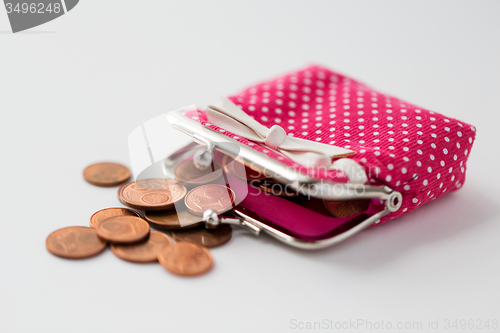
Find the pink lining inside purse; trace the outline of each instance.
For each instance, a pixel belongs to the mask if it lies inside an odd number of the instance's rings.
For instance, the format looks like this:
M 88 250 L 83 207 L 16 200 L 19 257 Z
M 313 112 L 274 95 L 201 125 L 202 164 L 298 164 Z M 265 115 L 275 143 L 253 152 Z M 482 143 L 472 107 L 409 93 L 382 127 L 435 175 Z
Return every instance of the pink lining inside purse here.
M 242 180 L 231 175 L 226 175 L 236 196 L 240 198 L 247 192 L 246 196 L 239 205 L 267 220 L 266 223 L 298 238 L 309 241 L 322 239 L 334 236 L 352 227 L 385 208 L 380 200 L 372 199 L 369 207 L 367 211 L 342 218 L 333 217 L 327 210 L 324 205 L 322 199 L 312 198 L 308 198 L 304 196 L 300 196 L 296 198 L 286 198 L 267 193 L 254 187 Z
M 367 210 L 347 217 L 340 218 L 332 216 L 325 207 L 322 199 L 305 197 L 301 195 L 294 198 L 287 198 L 271 194 L 253 186 L 232 174 L 223 171 L 223 176 L 213 183 L 228 186 L 235 192 L 238 204 L 238 208 L 242 208 L 245 213 L 285 233 L 306 241 L 319 240 L 335 236 L 353 227 L 378 212 L 384 209 L 383 201 L 376 199 L 372 199 Z M 223 154 L 216 152 L 214 156 L 217 162 L 222 163 Z

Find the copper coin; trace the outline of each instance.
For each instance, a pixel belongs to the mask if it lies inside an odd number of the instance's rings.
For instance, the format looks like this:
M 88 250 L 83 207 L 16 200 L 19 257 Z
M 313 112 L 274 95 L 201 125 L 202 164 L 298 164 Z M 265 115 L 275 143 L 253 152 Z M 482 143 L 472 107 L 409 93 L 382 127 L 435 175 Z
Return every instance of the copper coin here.
M 123 195 L 122 193 L 124 188 L 133 183 L 134 182 L 131 182 L 123 184 L 119 187 L 117 192 L 119 201 L 124 205 L 127 205 L 125 201 L 123 199 Z
M 194 215 L 190 213 L 186 210 L 180 211 L 145 211 L 145 219 L 153 226 L 157 228 L 167 229 L 171 230 L 176 229 L 183 229 L 196 227 L 201 224 L 201 217 Z
M 266 192 L 277 196 L 290 197 L 297 197 L 298 193 L 291 188 L 281 183 L 271 179 L 266 179 L 260 183 L 259 186 L 260 189 Z
M 207 248 L 192 243 L 180 242 L 163 248 L 158 257 L 158 260 L 163 267 L 172 273 L 183 276 L 191 276 L 200 275 L 207 272 L 213 265 L 213 260 L 212 256 Z
M 166 246 L 173 244 L 173 242 L 169 236 L 159 231 L 151 230 L 149 237 L 146 241 L 136 244 L 124 245 L 112 244 L 110 247 L 112 252 L 118 257 L 124 260 L 141 263 L 144 262 L 152 262 L 157 260 L 159 252 Z
M 248 181 L 248 182 L 256 180 L 261 180 L 267 178 L 267 175 L 262 172 L 257 171 L 233 159 L 226 155 L 223 158 L 222 162 L 224 166 L 224 169 L 227 173 L 236 175 L 240 179 Z
M 218 179 L 222 174 L 222 170 L 220 164 L 214 162 L 211 166 L 206 169 L 202 170 L 196 168 L 192 160 L 191 160 L 180 163 L 175 169 L 174 173 L 176 180 L 184 184 L 191 185 L 200 185 L 210 183 Z
M 370 203 L 370 199 L 359 199 L 361 200 L 338 201 L 324 200 L 325 206 L 331 214 L 335 217 L 340 217 L 338 218 L 350 216 L 358 213 L 366 211 L 368 208 Z
M 178 230 L 172 231 L 172 236 L 174 240 L 178 242 L 183 241 L 193 243 L 204 246 L 208 248 L 213 248 L 224 244 L 228 242 L 232 235 L 232 230 L 231 225 L 223 224 L 218 227 L 214 229 L 208 229 L 204 227 L 200 227 L 195 229 L 183 230 Z
M 190 213 L 195 215 L 202 216 L 205 211 L 209 209 L 213 210 L 219 214 L 232 209 L 236 196 L 233 190 L 223 185 L 210 184 L 197 187 L 191 190 L 185 197 L 185 204 Z
M 120 164 L 114 163 L 107 162 L 103 163 L 99 163 L 91 165 L 84 169 L 83 174 L 84 179 L 89 183 L 98 186 L 106 187 L 113 186 L 121 184 L 125 182 L 129 179 L 131 175 L 130 170 L 126 167 Z
M 149 224 L 144 220 L 135 216 L 114 216 L 116 217 L 111 217 L 101 222 L 96 229 L 98 236 L 108 241 L 116 243 L 132 243 L 140 241 L 147 237 L 150 231 Z
M 104 220 L 111 217 L 118 216 L 135 216 L 140 217 L 140 215 L 136 212 L 132 210 L 124 208 L 108 208 L 97 211 L 90 218 L 90 226 L 94 228 L 97 228 L 98 224 Z
M 95 229 L 88 227 L 82 227 L 76 226 L 74 227 L 67 227 L 55 231 L 48 236 L 46 240 L 46 247 L 49 252 L 60 257 L 72 259 L 79 259 L 93 256 L 104 250 L 106 246 L 106 242 L 100 239 L 97 234 Z
M 176 203 L 183 199 L 187 191 L 185 187 L 173 180 L 161 179 L 149 179 L 145 180 L 141 180 L 124 185 L 119 191 L 120 201 L 126 205 L 132 208 L 144 210 L 165 210 L 174 208 Z

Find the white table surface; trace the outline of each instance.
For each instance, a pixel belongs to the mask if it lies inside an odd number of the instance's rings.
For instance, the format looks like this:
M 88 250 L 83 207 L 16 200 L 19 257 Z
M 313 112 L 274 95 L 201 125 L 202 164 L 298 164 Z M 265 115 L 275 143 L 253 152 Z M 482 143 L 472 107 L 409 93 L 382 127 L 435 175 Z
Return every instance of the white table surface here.
M 0 332 L 243 332 L 333 331 L 325 324 L 343 325 L 342 332 L 383 331 L 380 325 L 391 324 L 394 331 L 423 332 L 464 332 L 472 330 L 446 329 L 447 320 L 473 320 L 481 332 L 493 331 L 493 320 L 500 320 L 500 202 L 498 177 L 500 124 L 500 1 L 251 1 L 246 4 L 235 1 L 85 1 L 63 17 L 20 34 L 11 34 L 6 12 L 0 8 L 0 55 L 1 169 L 0 296 Z M 119 206 L 115 189 L 90 186 L 81 178 L 84 166 L 107 159 L 129 164 L 127 136 L 138 124 L 164 112 L 193 103 L 203 105 L 260 81 L 312 63 L 323 64 L 411 102 L 475 125 L 479 132 L 470 156 L 465 187 L 394 221 L 366 230 L 338 246 L 314 252 L 292 249 L 265 236 L 257 238 L 239 229 L 228 244 L 212 251 L 216 263 L 211 273 L 195 279 L 179 278 L 168 273 L 158 264 L 136 265 L 118 259 L 108 250 L 91 260 L 73 261 L 54 257 L 45 250 L 45 236 L 61 227 L 88 224 L 89 215 L 104 207 Z M 172 150 L 188 141 L 184 135 L 172 129 Z M 315 330 L 305 329 L 308 321 L 324 324 Z M 408 329 L 395 329 L 400 323 Z

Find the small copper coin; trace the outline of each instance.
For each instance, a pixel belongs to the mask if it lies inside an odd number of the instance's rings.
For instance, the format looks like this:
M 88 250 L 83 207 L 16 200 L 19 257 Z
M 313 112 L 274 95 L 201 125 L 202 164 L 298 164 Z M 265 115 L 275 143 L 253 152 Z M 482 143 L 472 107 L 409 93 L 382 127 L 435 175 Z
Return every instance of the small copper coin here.
M 95 229 L 88 227 L 80 227 L 76 226 L 74 227 L 67 227 L 55 231 L 48 236 L 46 240 L 46 247 L 49 252 L 60 257 L 72 259 L 79 259 L 93 256 L 104 250 L 106 246 L 106 242 L 100 239 L 97 234 Z
M 157 261 L 159 252 L 166 246 L 173 244 L 173 242 L 169 236 L 159 231 L 151 230 L 149 237 L 146 241 L 140 243 L 128 245 L 124 245 L 112 244 L 110 247 L 112 252 L 118 257 L 124 260 L 141 263 L 146 262 L 152 262 Z
M 257 171 L 235 160 L 230 158 L 229 156 L 225 155 L 223 158 L 222 162 L 224 166 L 224 169 L 227 173 L 236 175 L 240 179 L 248 181 L 248 182 L 256 180 L 261 180 L 267 178 L 267 175 L 262 172 Z
M 298 193 L 289 187 L 281 183 L 271 179 L 266 179 L 260 183 L 259 186 L 260 189 L 266 192 L 277 196 L 290 197 L 297 197 Z
M 205 227 L 201 227 L 194 229 L 184 230 L 180 230 L 172 231 L 172 236 L 176 242 L 183 241 L 193 243 L 204 246 L 208 248 L 213 248 L 224 244 L 228 242 L 232 235 L 232 229 L 230 225 L 224 224 L 214 229 L 206 229 Z
M 213 264 L 213 260 L 212 256 L 207 248 L 192 243 L 180 242 L 163 248 L 158 257 L 158 260 L 165 269 L 172 273 L 183 276 L 191 276 L 200 275 L 209 271 Z
M 141 180 L 124 185 L 123 187 L 119 189 L 119 197 L 121 202 L 132 208 L 144 210 L 167 210 L 175 207 L 175 203 L 183 199 L 187 191 L 185 187 L 173 180 L 161 179 L 148 179 L 146 180 Z
M 104 220 L 111 217 L 118 216 L 135 216 L 140 217 L 140 215 L 136 212 L 132 210 L 124 208 L 108 208 L 97 211 L 90 218 L 90 226 L 94 228 L 97 228 L 98 224 Z
M 195 215 L 202 216 L 205 211 L 209 209 L 213 210 L 219 214 L 232 209 L 236 198 L 234 191 L 227 187 L 222 185 L 210 184 L 197 187 L 191 190 L 185 197 L 185 204 L 190 213 Z
M 84 169 L 83 174 L 84 179 L 89 183 L 98 186 L 106 187 L 115 186 L 121 184 L 125 182 L 129 179 L 131 175 L 130 170 L 126 167 L 120 164 L 114 163 L 107 162 L 103 163 L 99 163 L 91 165 Z
M 359 199 L 361 200 L 338 201 L 324 200 L 325 206 L 331 214 L 335 217 L 340 217 L 338 218 L 350 216 L 358 213 L 366 211 L 369 207 L 370 201 L 369 199 Z
M 116 216 L 107 219 L 101 222 L 96 229 L 98 236 L 108 241 L 115 243 L 132 243 L 137 242 L 146 238 L 150 231 L 149 224 L 144 220 L 135 216 Z
M 194 215 L 185 210 L 179 211 L 171 210 L 173 211 L 145 211 L 145 219 L 153 226 L 157 228 L 173 230 L 176 229 L 184 229 L 196 227 L 200 225 L 202 220 L 200 216 Z
M 210 166 L 206 169 L 202 170 L 196 168 L 192 160 L 191 160 L 180 163 L 175 169 L 174 173 L 176 180 L 183 184 L 192 185 L 200 185 L 210 183 L 218 179 L 222 174 L 221 165 L 215 162 Z

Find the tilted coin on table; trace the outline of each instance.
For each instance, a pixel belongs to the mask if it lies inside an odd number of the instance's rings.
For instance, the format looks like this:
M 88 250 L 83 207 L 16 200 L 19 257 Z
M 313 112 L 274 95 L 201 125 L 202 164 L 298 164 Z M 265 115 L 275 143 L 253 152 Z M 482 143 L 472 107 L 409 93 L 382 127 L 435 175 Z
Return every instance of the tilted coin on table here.
M 91 257 L 103 251 L 107 243 L 98 237 L 95 229 L 88 227 L 80 227 L 76 226 L 74 227 L 67 227 L 55 231 L 48 236 L 46 240 L 46 247 L 49 252 L 60 257 L 71 259 L 79 259 Z
M 213 259 L 208 249 L 199 245 L 186 242 L 178 242 L 178 243 L 165 247 L 160 253 L 158 259 L 161 265 L 166 269 L 172 273 L 183 276 L 193 276 L 205 273 L 213 266 Z
M 130 170 L 126 167 L 120 164 L 107 162 L 90 165 L 86 168 L 83 173 L 84 179 L 89 183 L 93 185 L 106 187 L 119 185 L 125 182 L 129 179 L 131 175 Z

